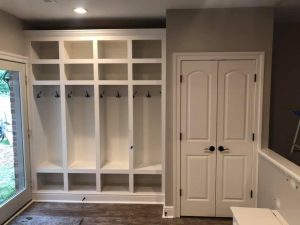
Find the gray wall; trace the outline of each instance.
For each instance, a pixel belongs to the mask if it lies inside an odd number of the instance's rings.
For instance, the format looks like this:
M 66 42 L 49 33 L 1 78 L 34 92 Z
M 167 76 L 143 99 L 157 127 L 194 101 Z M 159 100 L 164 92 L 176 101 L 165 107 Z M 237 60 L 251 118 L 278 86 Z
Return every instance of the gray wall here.
M 7 52 L 21 55 L 25 55 L 25 38 L 21 22 L 16 18 L 0 10 L 0 51 L 4 51 Z
M 289 180 L 286 174 L 276 166 L 260 156 L 259 161 L 258 198 L 258 207 L 266 208 L 277 209 L 287 222 L 291 225 L 299 225 L 300 201 L 300 192 L 294 188 L 291 187 Z M 274 199 L 280 199 L 280 210 L 276 206 L 276 201 Z M 289 164 L 287 161 L 285 164 Z
M 300 60 L 300 23 L 280 23 L 275 24 L 274 31 L 273 59 L 272 74 L 271 99 L 270 116 L 270 138 L 269 147 L 278 153 L 287 158 L 289 154 L 296 128 L 299 118 L 292 113 L 293 110 L 300 110 L 300 68 L 299 64 Z M 295 153 L 291 160 L 300 166 L 300 153 Z M 300 137 L 297 142 L 300 143 Z
M 268 146 L 268 131 L 269 125 L 268 121 L 271 74 L 272 48 L 273 30 L 273 20 L 274 14 L 271 8 L 249 8 L 247 9 L 229 9 L 167 10 L 167 67 L 167 136 L 166 149 L 167 159 L 172 159 L 173 151 L 173 144 L 172 134 L 173 130 L 172 123 L 172 103 L 173 99 L 172 92 L 172 85 L 174 77 L 172 69 L 173 64 L 172 59 L 173 52 L 230 52 L 263 51 L 266 53 L 265 64 L 264 109 L 263 110 L 264 115 L 263 134 L 264 146 Z M 173 194 L 172 160 L 167 160 L 166 165 L 166 205 L 173 205 L 173 200 L 172 198 Z

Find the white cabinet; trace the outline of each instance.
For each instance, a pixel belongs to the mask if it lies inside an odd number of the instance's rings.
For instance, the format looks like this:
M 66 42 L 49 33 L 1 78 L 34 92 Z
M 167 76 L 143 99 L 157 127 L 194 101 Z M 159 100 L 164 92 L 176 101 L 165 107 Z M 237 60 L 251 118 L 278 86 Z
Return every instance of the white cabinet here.
M 29 68 L 30 76 L 29 93 L 31 97 L 30 122 L 31 136 L 33 200 L 80 201 L 84 198 L 88 201 L 164 202 L 165 111 L 165 31 L 162 29 L 144 30 L 43 31 L 27 31 L 30 64 Z

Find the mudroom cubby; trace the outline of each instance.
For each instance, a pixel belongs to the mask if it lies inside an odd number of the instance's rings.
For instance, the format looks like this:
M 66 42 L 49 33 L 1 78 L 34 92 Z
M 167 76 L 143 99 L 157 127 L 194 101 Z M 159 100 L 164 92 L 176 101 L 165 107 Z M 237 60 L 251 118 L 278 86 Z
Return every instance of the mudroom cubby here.
M 96 191 L 96 174 L 84 173 L 69 173 L 68 177 L 69 189 L 71 191 Z
M 100 136 L 101 170 L 129 170 L 129 152 L 130 148 L 129 139 L 129 124 L 128 120 L 129 116 L 128 107 L 128 86 L 124 85 L 104 85 L 99 87 L 100 98 L 99 102 L 100 124 Z
M 161 58 L 162 56 L 162 47 L 161 40 L 133 40 L 132 43 L 132 50 L 133 58 Z
M 52 80 L 60 80 L 60 69 L 58 64 L 33 64 L 32 67 L 32 73 L 34 76 L 34 80 L 38 81 L 41 80 L 45 81 L 47 80 L 51 81 Z
M 65 64 L 65 71 L 66 79 L 69 80 L 93 80 L 94 78 L 93 68 L 93 64 Z
M 129 175 L 127 174 L 103 174 L 101 175 L 101 179 L 102 189 L 101 187 L 102 192 L 128 192 L 129 190 Z
M 65 53 L 64 55 L 66 59 L 92 59 L 93 57 L 93 42 L 91 41 L 65 41 L 64 44 L 64 49 L 65 49 L 64 53 Z
M 98 58 L 101 59 L 124 59 L 128 57 L 127 42 L 126 40 L 100 40 L 102 41 L 98 41 Z
M 68 169 L 83 169 L 96 170 L 96 157 L 95 134 L 94 97 L 94 86 L 88 85 L 68 85 L 65 89 L 66 111 L 66 122 L 68 158 Z
M 161 182 L 162 180 L 161 175 L 149 175 L 139 174 L 135 174 L 134 177 L 134 192 L 137 193 L 150 193 L 155 192 L 159 193 L 162 191 L 161 186 Z
M 59 42 L 57 41 L 32 41 L 31 44 L 31 58 L 34 59 L 59 59 Z
M 33 102 L 32 106 L 34 120 L 32 126 L 32 136 L 35 137 L 32 147 L 35 157 L 34 161 L 36 166 L 36 171 L 51 170 L 58 170 L 62 169 L 63 165 L 62 142 L 62 125 L 61 114 L 61 101 L 60 86 L 48 85 L 41 86 L 35 85 L 32 90 L 33 98 Z
M 119 64 L 113 63 L 115 64 L 99 64 L 98 68 L 99 76 L 99 80 L 127 80 L 128 78 L 128 68 L 127 64 Z
M 137 63 L 133 64 L 133 80 L 161 80 L 161 75 L 162 71 L 161 66 L 162 68 L 162 64 L 158 63 Z
M 60 191 L 64 190 L 64 186 L 63 173 L 37 173 L 37 184 L 38 190 L 55 191 Z
M 161 165 L 162 160 L 161 157 L 162 152 L 161 141 L 161 122 L 161 87 L 156 85 L 137 85 L 133 87 L 134 98 L 133 99 L 133 125 L 134 155 L 134 169 L 142 171 L 145 173 L 160 173 L 162 168 Z
M 165 31 L 161 29 L 134 29 L 127 30 L 54 31 L 27 31 L 28 45 L 31 56 L 29 64 L 31 97 L 30 117 L 30 143 L 32 150 L 32 168 L 33 200 L 76 201 L 87 193 L 93 195 L 93 201 L 144 202 L 163 203 L 164 199 L 165 106 Z

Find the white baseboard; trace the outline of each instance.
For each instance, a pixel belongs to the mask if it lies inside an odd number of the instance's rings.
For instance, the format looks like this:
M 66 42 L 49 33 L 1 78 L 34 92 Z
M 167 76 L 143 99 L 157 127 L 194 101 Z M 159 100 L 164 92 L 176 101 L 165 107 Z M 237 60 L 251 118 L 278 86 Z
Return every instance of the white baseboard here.
M 38 202 L 54 202 L 77 203 L 117 203 L 140 204 L 164 204 L 164 195 L 160 194 L 155 194 L 151 195 L 147 194 L 109 194 L 87 193 L 75 193 L 77 192 L 70 193 L 46 193 L 36 192 L 32 194 L 33 201 Z
M 162 217 L 165 218 L 174 218 L 174 207 L 172 206 L 164 206 L 163 210 L 163 214 Z

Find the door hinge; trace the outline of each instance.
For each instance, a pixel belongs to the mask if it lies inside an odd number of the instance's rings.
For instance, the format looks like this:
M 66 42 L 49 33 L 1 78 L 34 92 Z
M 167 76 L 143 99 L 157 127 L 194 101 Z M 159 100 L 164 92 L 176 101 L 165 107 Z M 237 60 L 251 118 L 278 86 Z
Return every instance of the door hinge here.
M 31 129 L 29 129 L 27 130 L 28 138 L 30 138 L 32 134 L 31 133 Z
M 252 133 L 252 140 L 254 143 L 255 139 L 255 133 Z
M 25 79 L 25 84 L 27 87 L 28 83 L 28 76 L 26 74 Z
M 182 195 L 182 189 L 180 189 L 180 193 L 179 193 L 181 197 Z
M 183 75 L 180 75 L 180 83 L 184 82 L 183 81 Z
M 180 131 L 180 142 L 182 139 L 182 133 Z
M 258 81 L 257 80 L 257 74 L 254 74 L 254 82 Z
M 252 191 L 251 189 L 250 194 L 251 200 L 253 197 L 253 189 Z

